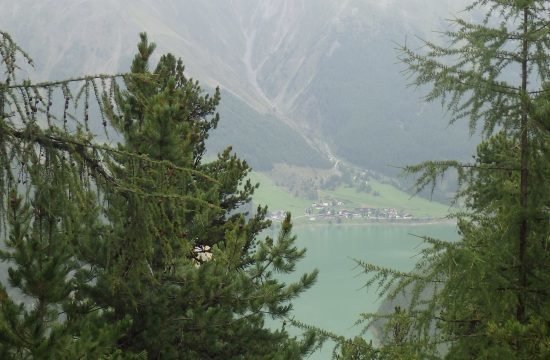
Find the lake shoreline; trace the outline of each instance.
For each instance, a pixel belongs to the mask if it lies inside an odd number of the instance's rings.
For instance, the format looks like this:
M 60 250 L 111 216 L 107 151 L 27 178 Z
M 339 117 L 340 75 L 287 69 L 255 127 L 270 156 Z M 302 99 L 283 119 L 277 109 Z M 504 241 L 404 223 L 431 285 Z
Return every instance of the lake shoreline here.
M 456 225 L 457 221 L 454 219 L 447 219 L 405 220 L 400 221 L 398 220 L 369 220 L 361 222 L 342 222 L 338 223 L 334 222 L 318 221 L 313 221 L 307 222 L 301 221 L 297 221 L 293 219 L 293 227 L 296 228 L 316 226 L 333 226 L 337 227 L 360 226 L 375 226 L 379 225 L 388 226 L 415 226 L 438 225 Z

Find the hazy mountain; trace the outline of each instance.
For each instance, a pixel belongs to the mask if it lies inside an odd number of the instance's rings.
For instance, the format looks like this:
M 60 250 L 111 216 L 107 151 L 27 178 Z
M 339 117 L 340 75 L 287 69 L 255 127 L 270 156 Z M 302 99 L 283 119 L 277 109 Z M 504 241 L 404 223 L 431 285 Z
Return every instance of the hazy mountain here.
M 292 150 L 301 165 L 306 160 L 315 166 L 326 166 L 317 151 L 329 158 L 332 154 L 362 166 L 392 173 L 393 169 L 386 165 L 401 165 L 429 158 L 463 157 L 468 153 L 465 126 L 448 129 L 439 105 L 424 105 L 419 99 L 422 93 L 406 89 L 406 80 L 396 59 L 396 43 L 417 43 L 415 36 L 431 38 L 445 25 L 444 20 L 463 7 L 469 1 L 413 0 L 165 0 L 161 1 L 139 0 L 126 3 L 109 0 L 70 0 L 14 1 L 0 0 L 3 11 L 1 28 L 13 34 L 16 40 L 37 59 L 37 72 L 40 78 L 69 76 L 78 73 L 112 72 L 126 69 L 134 51 L 138 32 L 147 30 L 150 38 L 158 44 L 157 56 L 168 50 L 183 58 L 190 74 L 209 86 L 220 86 L 226 92 L 229 104 L 222 106 L 222 127 L 213 137 L 213 148 L 232 143 L 257 164 L 264 162 L 293 161 Z

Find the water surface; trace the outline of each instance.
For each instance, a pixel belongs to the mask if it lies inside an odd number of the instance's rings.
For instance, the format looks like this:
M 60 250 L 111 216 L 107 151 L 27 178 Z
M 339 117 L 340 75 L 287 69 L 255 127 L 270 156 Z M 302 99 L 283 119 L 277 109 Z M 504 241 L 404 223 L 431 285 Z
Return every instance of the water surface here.
M 368 289 L 364 287 L 367 278 L 356 265 L 355 259 L 403 271 L 412 269 L 422 245 L 422 240 L 412 234 L 427 235 L 444 240 L 453 240 L 457 239 L 456 226 L 447 224 L 423 225 L 368 224 L 364 225 L 316 225 L 295 227 L 294 232 L 297 236 L 297 246 L 307 248 L 306 258 L 300 262 L 295 275 L 318 268 L 320 271 L 317 283 L 294 302 L 294 315 L 297 320 L 349 337 L 353 337 L 361 332 L 362 326 L 353 326 L 360 314 L 366 312 L 376 312 L 382 300 L 378 297 L 376 288 Z M 322 353 L 315 353 L 310 359 L 326 359 L 330 357 L 331 348 L 326 346 Z M 366 334 L 365 338 L 370 338 L 371 334 Z

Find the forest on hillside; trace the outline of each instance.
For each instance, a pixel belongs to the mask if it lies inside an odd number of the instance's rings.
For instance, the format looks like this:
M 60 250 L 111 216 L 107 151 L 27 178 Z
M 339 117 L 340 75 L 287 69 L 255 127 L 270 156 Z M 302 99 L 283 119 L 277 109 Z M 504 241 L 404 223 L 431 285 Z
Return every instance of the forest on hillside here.
M 545 0 L 474 0 L 464 13 L 482 12 L 486 16 L 452 19 L 444 44 L 426 41 L 420 51 L 401 45 L 398 58 L 413 84 L 427 90 L 426 101 L 441 101 L 452 116 L 452 122 L 467 122 L 472 130 L 480 128 L 484 133 L 471 162 L 437 159 L 407 166 L 404 171 L 414 177 L 417 191 L 430 190 L 449 172 L 456 174 L 459 187 L 455 198 L 465 206 L 452 216 L 457 222 L 461 240 L 449 242 L 427 236 L 413 271 L 403 272 L 358 260 L 368 284 L 389 300 L 404 297 L 407 302 L 384 313 L 364 314 L 357 321 L 366 327 L 378 326 L 382 341 L 376 345 L 359 336 L 351 339 L 294 319 L 292 302 L 315 284 L 318 271 L 295 275 L 296 265 L 307 253 L 296 246 L 290 213 L 285 217 L 276 236 L 267 236 L 262 232 L 271 226 L 267 207 L 249 208 L 250 200 L 258 186 L 249 179 L 250 167 L 228 145 L 213 158 L 205 159 L 207 139 L 223 120 L 217 112 L 221 94 L 219 89 L 208 92 L 185 73 L 183 61 L 169 53 L 154 57 L 156 45 L 142 32 L 129 70 L 118 74 L 89 75 L 35 82 L 28 76 L 40 58 L 32 59 L 32 49 L 22 49 L 8 32 L 0 31 L 0 258 L 4 272 L 0 277 L 0 359 L 305 359 L 330 340 L 336 343 L 332 356 L 337 359 L 545 359 L 550 357 L 550 167 L 550 4 Z M 310 158 L 325 164 L 312 153 L 303 153 L 303 162 Z M 294 274 L 292 282 L 281 281 L 281 274 Z

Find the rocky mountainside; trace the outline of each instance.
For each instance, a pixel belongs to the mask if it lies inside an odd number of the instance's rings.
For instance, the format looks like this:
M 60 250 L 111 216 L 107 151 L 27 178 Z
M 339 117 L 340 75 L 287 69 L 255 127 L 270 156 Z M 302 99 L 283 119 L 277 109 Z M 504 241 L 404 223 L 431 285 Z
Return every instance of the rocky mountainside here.
M 1 28 L 9 32 L 37 61 L 37 73 L 28 75 L 34 79 L 66 77 L 76 74 L 122 71 L 128 67 L 140 32 L 145 30 L 158 46 L 157 56 L 168 50 L 183 58 L 189 74 L 210 86 L 219 86 L 229 95 L 231 104 L 222 107 L 222 127 L 212 138 L 213 148 L 218 149 L 224 144 L 232 143 L 237 150 L 246 148 L 244 157 L 255 157 L 254 162 L 292 162 L 292 156 L 272 156 L 268 159 L 253 153 L 262 138 L 277 135 L 277 139 L 269 139 L 272 149 L 257 149 L 264 153 L 281 154 L 291 141 L 295 153 L 309 153 L 306 157 L 315 166 L 326 166 L 321 157 L 335 156 L 364 167 L 390 173 L 395 171 L 390 165 L 401 165 L 429 158 L 465 157 L 467 153 L 468 137 L 465 127 L 447 128 L 445 116 L 438 105 L 425 105 L 420 100 L 422 93 L 407 89 L 395 48 L 405 42 L 417 44 L 415 36 L 431 39 L 438 35 L 430 30 L 443 28 L 445 19 L 458 12 L 468 1 L 464 0 L 217 0 L 138 0 L 125 3 L 108 0 L 20 0 L 16 1 L 0 0 L 3 11 Z M 255 121 L 277 129 L 266 133 Z M 239 109 L 248 114 L 245 121 L 239 118 Z M 233 135 L 248 131 L 248 136 L 237 138 Z M 259 133 L 250 133 L 252 128 L 258 129 Z M 231 107 L 226 116 L 223 111 Z

